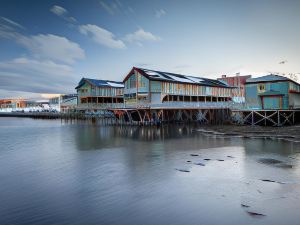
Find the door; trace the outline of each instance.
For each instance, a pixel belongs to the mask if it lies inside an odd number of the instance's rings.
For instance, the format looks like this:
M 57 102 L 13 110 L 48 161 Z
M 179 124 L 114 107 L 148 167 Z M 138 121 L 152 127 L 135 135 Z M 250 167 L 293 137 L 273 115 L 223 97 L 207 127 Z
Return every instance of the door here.
M 263 109 L 281 109 L 281 96 L 264 96 L 263 99 Z

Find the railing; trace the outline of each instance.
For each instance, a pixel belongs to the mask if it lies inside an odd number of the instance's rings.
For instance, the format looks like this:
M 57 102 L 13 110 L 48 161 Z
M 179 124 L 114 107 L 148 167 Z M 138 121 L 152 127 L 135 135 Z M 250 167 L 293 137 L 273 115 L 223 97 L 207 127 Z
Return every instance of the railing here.
M 80 104 L 75 108 L 80 109 L 98 109 L 119 108 L 166 108 L 164 109 L 173 108 L 201 108 L 205 109 L 216 108 L 226 108 L 234 110 L 244 110 L 257 109 L 254 104 L 238 103 L 230 101 L 228 102 L 176 102 L 152 103 L 145 102 L 131 103 L 98 103 L 100 104 L 92 103 Z
M 257 106 L 257 104 L 241 103 L 232 102 L 231 105 L 230 109 L 235 110 L 253 110 L 260 109 Z
M 125 105 L 125 108 L 230 108 L 232 103 L 230 102 L 165 102 L 163 103 L 154 104 L 148 103 L 128 104 Z
M 122 108 L 124 107 L 124 103 L 97 103 L 99 104 L 95 103 L 85 103 L 81 104 L 78 104 L 77 108 L 80 109 L 99 109 L 116 108 Z

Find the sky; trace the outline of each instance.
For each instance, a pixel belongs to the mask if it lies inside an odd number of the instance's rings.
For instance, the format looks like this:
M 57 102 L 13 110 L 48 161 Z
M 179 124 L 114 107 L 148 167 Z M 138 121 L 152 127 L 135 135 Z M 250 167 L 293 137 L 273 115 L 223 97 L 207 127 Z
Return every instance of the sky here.
M 54 94 L 75 93 L 75 86 L 82 77 L 122 81 L 133 66 L 194 76 L 216 78 L 222 75 L 251 74 L 255 76 L 277 73 L 299 79 L 300 71 L 300 0 L 259 0 L 245 1 L 229 0 L 225 1 L 177 0 L 75 0 L 58 0 L 54 1 L 46 0 L 0 0 L 0 98 L 18 97 L 33 98 Z

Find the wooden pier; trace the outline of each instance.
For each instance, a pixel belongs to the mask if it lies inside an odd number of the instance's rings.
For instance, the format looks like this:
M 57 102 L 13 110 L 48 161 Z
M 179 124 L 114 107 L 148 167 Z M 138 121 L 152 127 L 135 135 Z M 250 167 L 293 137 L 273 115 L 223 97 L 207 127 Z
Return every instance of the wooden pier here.
M 272 126 L 280 126 L 293 125 L 300 122 L 300 110 L 294 109 L 296 110 L 232 110 L 232 121 L 234 124 L 247 125 L 251 125 Z
M 116 120 L 121 124 L 137 124 L 141 125 L 156 124 L 165 123 L 180 122 L 187 123 L 192 122 L 196 122 L 204 124 L 221 124 L 230 122 L 230 110 L 227 108 L 204 108 L 200 109 L 194 108 L 122 108 L 118 109 L 108 109 L 114 113 Z
M 213 124 L 217 125 L 228 124 L 270 126 L 286 126 L 298 124 L 300 123 L 300 110 L 240 110 L 225 108 L 172 108 L 168 107 L 164 108 L 154 107 L 156 108 L 144 107 L 140 107 L 138 108 L 111 108 L 106 110 L 111 113 L 106 114 L 108 115 L 90 114 L 86 114 L 81 112 L 59 113 L 36 112 L 28 113 L 15 112 L 11 113 L 0 113 L 0 117 L 25 117 L 37 119 L 55 119 L 78 120 L 92 120 L 101 124 L 108 125 L 157 125 L 171 123 L 190 123 L 195 122 L 199 124 Z

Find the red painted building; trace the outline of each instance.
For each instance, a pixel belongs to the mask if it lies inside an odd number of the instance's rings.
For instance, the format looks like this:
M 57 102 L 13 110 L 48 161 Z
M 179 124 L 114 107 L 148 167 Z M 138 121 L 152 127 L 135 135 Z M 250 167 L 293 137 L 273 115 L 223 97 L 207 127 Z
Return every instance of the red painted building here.
M 233 89 L 232 92 L 233 101 L 240 102 L 245 102 L 245 84 L 247 79 L 251 78 L 251 75 L 244 75 L 242 76 L 238 75 L 230 77 L 225 76 L 227 75 L 222 75 L 222 77 L 217 79 L 218 80 L 225 82 L 229 85 L 232 86 L 236 87 L 236 89 Z

